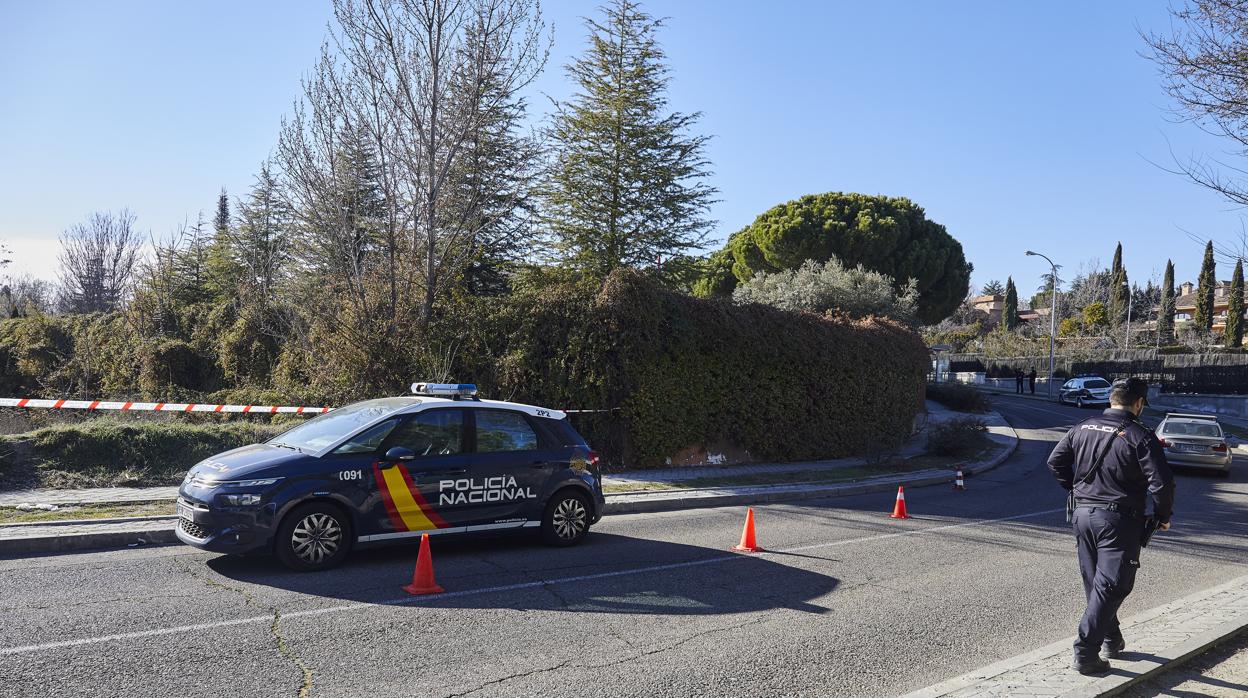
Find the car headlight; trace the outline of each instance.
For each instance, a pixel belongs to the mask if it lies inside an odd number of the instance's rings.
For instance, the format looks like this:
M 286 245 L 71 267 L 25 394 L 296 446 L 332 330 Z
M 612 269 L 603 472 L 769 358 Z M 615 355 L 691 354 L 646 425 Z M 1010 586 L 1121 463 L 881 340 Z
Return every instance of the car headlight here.
M 239 507 L 254 506 L 260 504 L 262 498 L 260 494 L 250 493 L 244 494 L 224 494 L 218 495 L 218 499 L 224 506 Z

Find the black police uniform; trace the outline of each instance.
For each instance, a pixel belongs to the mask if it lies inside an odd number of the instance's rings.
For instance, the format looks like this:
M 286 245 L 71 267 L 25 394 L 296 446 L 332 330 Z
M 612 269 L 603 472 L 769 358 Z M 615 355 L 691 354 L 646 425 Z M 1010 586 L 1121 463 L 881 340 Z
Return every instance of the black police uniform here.
M 1132 590 L 1138 568 L 1147 496 L 1151 494 L 1153 513 L 1160 523 L 1170 522 L 1174 497 L 1174 480 L 1158 437 L 1126 409 L 1112 408 L 1075 426 L 1059 441 L 1047 463 L 1063 488 L 1070 490 L 1073 482 L 1077 505 L 1073 523 L 1087 604 L 1074 647 L 1076 663 L 1084 664 L 1097 661 L 1103 643 L 1120 646 L 1123 642 L 1117 615 L 1119 607 Z M 1110 438 L 1115 439 L 1093 481 L 1082 482 Z M 1117 437 L 1114 432 L 1125 425 Z

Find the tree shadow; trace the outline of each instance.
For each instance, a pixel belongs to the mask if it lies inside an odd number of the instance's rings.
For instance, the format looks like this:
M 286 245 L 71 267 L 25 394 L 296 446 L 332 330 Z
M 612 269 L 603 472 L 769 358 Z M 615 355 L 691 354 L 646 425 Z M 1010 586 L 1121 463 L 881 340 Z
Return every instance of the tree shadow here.
M 786 608 L 811 613 L 825 613 L 828 609 L 811 602 L 832 592 L 838 586 L 837 578 L 781 564 L 769 556 L 733 553 L 727 550 L 593 532 L 582 545 L 558 550 L 541 545 L 533 536 L 515 534 L 487 539 L 439 539 L 431 542 L 437 581 L 448 593 L 410 599 L 415 604 L 440 608 L 507 608 L 619 614 L 720 615 Z M 417 548 L 414 544 L 356 551 L 341 567 L 317 573 L 291 573 L 273 559 L 221 556 L 206 562 L 218 574 L 239 582 L 350 602 L 397 605 L 405 599 L 399 587 L 411 581 Z

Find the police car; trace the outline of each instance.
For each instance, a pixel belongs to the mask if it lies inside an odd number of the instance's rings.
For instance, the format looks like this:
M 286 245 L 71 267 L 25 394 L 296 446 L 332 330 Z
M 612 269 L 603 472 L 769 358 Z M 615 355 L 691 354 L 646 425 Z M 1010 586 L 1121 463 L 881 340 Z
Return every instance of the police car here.
M 1061 388 L 1058 395 L 1058 402 L 1062 404 L 1073 403 L 1080 408 L 1090 405 L 1110 405 L 1109 397 L 1111 388 L 1110 382 L 1099 376 L 1081 376 L 1068 380 Z
M 323 570 L 341 562 L 353 548 L 429 535 L 535 529 L 549 545 L 564 546 L 578 543 L 601 517 L 604 501 L 597 455 L 569 423 L 564 412 L 522 404 L 479 399 L 474 385 L 417 383 L 412 386 L 413 395 L 363 401 L 332 410 L 263 443 L 238 448 L 201 461 L 188 472 L 179 490 L 177 536 L 184 543 L 217 553 L 271 552 L 293 570 Z

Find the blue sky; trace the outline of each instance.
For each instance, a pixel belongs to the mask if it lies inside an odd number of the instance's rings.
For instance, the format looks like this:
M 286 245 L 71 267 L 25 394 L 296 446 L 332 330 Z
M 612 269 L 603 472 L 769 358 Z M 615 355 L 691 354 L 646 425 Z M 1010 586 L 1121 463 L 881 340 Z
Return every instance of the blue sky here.
M 1175 259 L 1178 279 L 1195 278 L 1201 251 L 1182 231 L 1226 239 L 1239 233 L 1242 214 L 1208 192 L 1148 162 L 1169 163 L 1171 154 L 1220 154 L 1230 146 L 1187 124 L 1172 123 L 1154 66 L 1142 57 L 1138 30 L 1168 27 L 1167 2 L 1030 3 L 1012 2 L 786 2 L 761 4 L 744 0 L 651 0 L 644 7 L 669 20 L 661 38 L 674 72 L 669 96 L 674 109 L 704 112 L 699 130 L 713 136 L 709 152 L 721 201 L 713 210 L 719 241 L 771 206 L 807 193 L 838 190 L 908 196 L 959 239 L 976 268 L 974 283 L 1013 274 L 1026 295 L 1038 284 L 1044 263 L 1022 256 L 1028 246 L 1049 254 L 1071 273 L 1093 256 L 1107 263 L 1119 239 L 1133 280 L 1159 276 L 1167 256 Z M 273 145 L 280 119 L 298 95 L 300 78 L 313 64 L 331 12 L 327 0 L 176 2 L 117 0 L 108 2 L 0 2 L 0 237 L 14 252 L 9 274 L 55 275 L 56 235 L 94 210 L 130 207 L 142 228 L 160 237 L 202 209 L 209 217 L 219 188 L 242 194 Z M 580 16 L 593 11 L 593 2 L 546 0 L 543 11 L 556 32 L 551 64 L 534 87 L 534 118 L 547 112 L 545 96 L 564 97 L 572 90 L 561 69 L 585 44 Z

